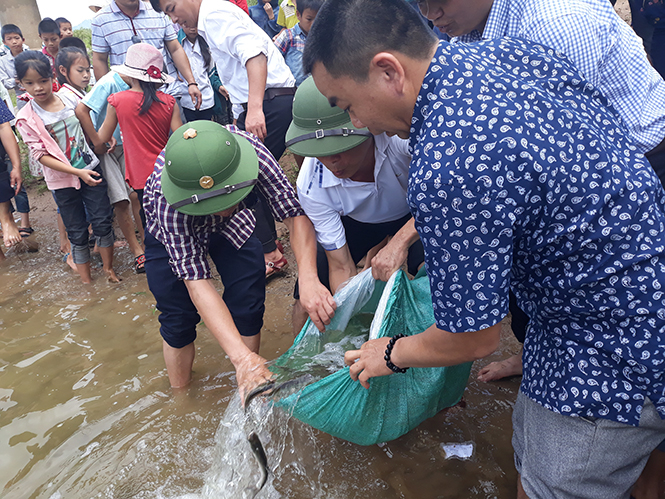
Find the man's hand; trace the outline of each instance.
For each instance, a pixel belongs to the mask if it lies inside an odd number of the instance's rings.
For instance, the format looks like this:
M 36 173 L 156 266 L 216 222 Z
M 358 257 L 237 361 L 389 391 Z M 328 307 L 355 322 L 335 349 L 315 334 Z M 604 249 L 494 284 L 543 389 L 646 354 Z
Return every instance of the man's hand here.
M 202 95 L 197 85 L 188 85 L 188 92 L 191 98 L 196 110 L 199 110 L 202 103 Z
M 267 135 L 267 132 L 264 113 L 261 108 L 256 110 L 248 109 L 247 114 L 246 112 L 245 127 L 246 131 L 255 135 L 262 141 L 264 140 Z
M 270 380 L 274 374 L 265 366 L 266 360 L 262 357 L 255 353 L 250 352 L 240 359 L 235 366 L 236 370 L 236 376 L 239 392 L 244 407 L 245 395 L 258 386 Z
M 336 302 L 328 289 L 317 280 L 312 285 L 308 285 L 303 282 L 300 283 L 300 301 L 312 321 L 321 332 L 325 331 L 325 326 L 329 324 L 336 310 Z
M 100 177 L 99 173 L 93 170 L 79 170 L 78 174 L 79 178 L 89 186 L 93 187 L 101 183 L 102 179 L 100 178 L 94 178 L 96 177 Z
M 12 185 L 14 189 L 15 194 L 18 194 L 22 184 L 22 177 L 21 173 L 20 168 L 13 168 L 10 173 L 10 185 Z
M 393 237 L 390 242 L 377 253 L 371 261 L 372 274 L 375 279 L 383 281 L 388 281 L 392 274 L 402 266 L 406 260 L 408 255 L 408 246 L 399 243 Z
M 350 375 L 353 380 L 358 380 L 364 388 L 369 389 L 369 379 L 373 377 L 383 376 L 392 374 L 392 372 L 387 366 L 384 358 L 386 348 L 391 338 L 380 338 L 375 340 L 371 340 L 363 344 L 360 350 L 350 350 L 345 353 L 345 361 L 346 365 L 350 366 Z

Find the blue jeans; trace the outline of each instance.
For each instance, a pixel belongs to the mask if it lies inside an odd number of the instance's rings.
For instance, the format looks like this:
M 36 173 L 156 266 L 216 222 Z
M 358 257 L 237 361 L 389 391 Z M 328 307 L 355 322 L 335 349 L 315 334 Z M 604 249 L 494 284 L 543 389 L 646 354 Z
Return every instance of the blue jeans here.
M 19 213 L 30 213 L 30 206 L 28 198 L 27 193 L 24 186 L 22 184 L 21 188 L 14 198 L 14 201 L 16 205 L 16 210 L 12 205 L 11 212 L 17 211 Z
M 112 218 L 113 212 L 107 194 L 107 184 L 103 177 L 99 177 L 103 181 L 99 184 L 91 187 L 81 180 L 80 189 L 70 188 L 59 189 L 52 191 L 62 217 L 72 249 L 72 256 L 75 264 L 86 264 L 90 259 L 90 249 L 88 245 L 89 238 L 88 225 L 91 224 L 98 246 L 104 248 L 113 246 L 114 240 L 114 234 L 112 226 Z M 101 173 L 98 166 L 95 171 Z
M 212 233 L 208 252 L 218 271 L 224 285 L 223 299 L 229 310 L 237 328 L 242 336 L 253 336 L 259 333 L 262 327 L 265 307 L 265 266 L 261 244 L 253 234 L 239 250 L 234 247 L 221 235 Z M 193 342 L 196 337 L 196 328 L 201 319 L 184 282 L 173 273 L 169 263 L 169 256 L 164 245 L 146 230 L 145 235 L 145 266 L 149 287 L 156 300 L 157 309 L 161 312 L 159 319 L 161 325 L 160 332 L 167 344 L 173 348 L 182 348 Z

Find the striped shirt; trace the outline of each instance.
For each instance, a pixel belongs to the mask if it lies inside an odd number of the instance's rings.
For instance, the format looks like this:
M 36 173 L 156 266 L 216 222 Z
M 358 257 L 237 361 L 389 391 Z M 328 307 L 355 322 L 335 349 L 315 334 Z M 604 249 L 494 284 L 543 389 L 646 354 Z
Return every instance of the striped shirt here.
M 114 0 L 111 3 L 98 12 L 93 19 L 91 24 L 92 36 L 92 48 L 93 52 L 109 54 L 109 61 L 111 66 L 123 64 L 128 49 L 132 44 L 132 37 L 136 34 L 142 42 L 151 44 L 161 51 L 166 62 L 168 75 L 176 75 L 174 66 L 165 46 L 165 41 L 177 40 L 177 34 L 173 25 L 165 14 L 156 12 L 148 2 L 139 1 L 139 12 L 135 17 L 131 18 L 121 11 Z
M 587 80 L 599 89 L 608 99 L 623 120 L 633 141 L 643 153 L 650 151 L 665 138 L 665 82 L 648 62 L 642 42 L 633 31 L 615 12 L 610 2 L 603 0 L 495 0 L 482 35 L 477 31 L 452 39 L 451 42 L 473 42 L 481 39 L 490 40 L 506 36 L 524 38 L 553 48 L 565 54 Z
M 216 215 L 198 216 L 187 215 L 172 208 L 163 195 L 161 188 L 161 177 L 164 166 L 164 149 L 156 160 L 155 169 L 146 182 L 143 201 L 145 211 L 147 230 L 164 245 L 170 257 L 169 261 L 173 272 L 179 279 L 188 280 L 212 279 L 212 273 L 207 257 L 211 233 L 219 233 L 238 249 L 247 241 L 254 231 L 256 220 L 251 209 L 241 202 L 234 215 L 226 219 Z M 232 125 L 227 125 L 228 130 L 250 141 L 256 151 L 259 162 L 259 170 L 257 187 L 267 199 L 274 217 L 279 220 L 304 215 L 294 190 L 278 164 L 264 145 L 255 136 L 245 132 Z

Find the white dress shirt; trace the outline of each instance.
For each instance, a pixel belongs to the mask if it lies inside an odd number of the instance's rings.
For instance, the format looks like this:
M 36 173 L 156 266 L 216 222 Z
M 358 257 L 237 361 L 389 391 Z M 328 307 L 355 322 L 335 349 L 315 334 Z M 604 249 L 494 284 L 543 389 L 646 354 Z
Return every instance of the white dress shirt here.
M 315 227 L 318 242 L 328 251 L 339 249 L 346 244 L 345 232 L 340 216 L 348 216 L 359 222 L 368 223 L 382 223 L 397 220 L 408 214 L 407 193 L 410 158 L 407 141 L 396 136 L 389 137 L 385 134 L 375 136 L 375 155 L 374 182 L 360 182 L 335 177 L 318 159 L 310 157 L 305 159 L 298 175 L 297 184 L 298 197 L 303 208 Z
M 208 44 L 222 83 L 228 91 L 233 104 L 247 104 L 249 87 L 247 73 L 245 65 L 248 60 L 262 53 L 267 57 L 267 77 L 266 88 L 295 86 L 295 80 L 283 57 L 270 38 L 242 9 L 228 1 L 203 0 L 200 5 L 198 25 L 199 34 L 204 37 Z

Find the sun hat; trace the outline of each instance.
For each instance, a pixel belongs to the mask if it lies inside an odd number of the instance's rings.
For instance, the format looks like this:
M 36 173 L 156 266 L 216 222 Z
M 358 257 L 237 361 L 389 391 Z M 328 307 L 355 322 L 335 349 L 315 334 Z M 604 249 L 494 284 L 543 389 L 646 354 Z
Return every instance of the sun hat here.
M 359 129 L 353 126 L 348 113 L 336 106 L 332 107 L 327 99 L 316 87 L 311 75 L 299 86 L 295 94 L 292 108 L 293 120 L 286 133 L 286 147 L 295 154 L 308 157 L 322 157 L 340 153 L 358 146 L 372 135 L 366 128 Z
M 174 78 L 163 71 L 164 61 L 162 53 L 155 47 L 146 43 L 137 43 L 130 46 L 127 51 L 124 64 L 110 67 L 112 70 L 123 75 L 147 82 L 168 84 L 173 82 Z
M 223 126 L 213 121 L 199 120 L 184 124 L 172 134 L 167 143 L 165 153 L 165 164 L 161 180 L 162 191 L 168 203 L 178 211 L 190 215 L 207 215 L 223 211 L 234 206 L 244 199 L 251 191 L 258 178 L 258 157 L 252 144 L 242 136 L 232 133 Z
M 89 6 L 90 10 L 91 10 L 96 13 L 107 5 L 108 5 L 109 1 L 107 0 L 98 0 L 90 3 Z

